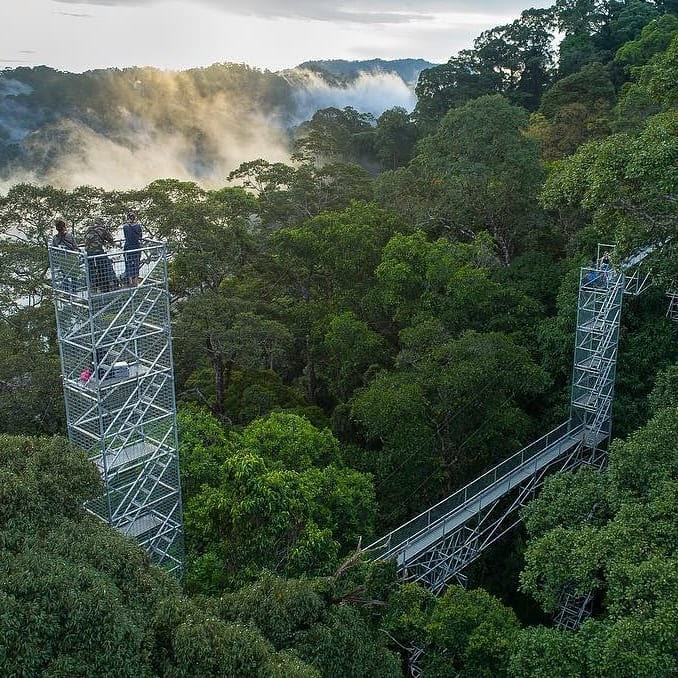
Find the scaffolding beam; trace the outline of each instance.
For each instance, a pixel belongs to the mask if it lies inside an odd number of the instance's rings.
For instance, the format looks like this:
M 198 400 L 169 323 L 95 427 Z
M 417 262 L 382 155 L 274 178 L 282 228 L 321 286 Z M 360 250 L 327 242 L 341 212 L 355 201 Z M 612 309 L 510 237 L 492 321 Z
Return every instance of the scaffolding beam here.
M 668 303 L 668 307 L 666 317 L 673 322 L 678 322 L 678 291 L 672 290 L 667 293 Z

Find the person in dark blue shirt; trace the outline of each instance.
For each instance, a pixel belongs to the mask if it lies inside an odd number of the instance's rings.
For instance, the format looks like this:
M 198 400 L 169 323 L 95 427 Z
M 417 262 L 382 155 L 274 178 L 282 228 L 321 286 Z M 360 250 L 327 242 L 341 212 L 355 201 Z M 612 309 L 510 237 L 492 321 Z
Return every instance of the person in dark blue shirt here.
M 136 286 L 140 280 L 139 276 L 141 255 L 142 229 L 134 213 L 128 213 L 123 227 L 124 241 L 125 275 L 130 286 Z

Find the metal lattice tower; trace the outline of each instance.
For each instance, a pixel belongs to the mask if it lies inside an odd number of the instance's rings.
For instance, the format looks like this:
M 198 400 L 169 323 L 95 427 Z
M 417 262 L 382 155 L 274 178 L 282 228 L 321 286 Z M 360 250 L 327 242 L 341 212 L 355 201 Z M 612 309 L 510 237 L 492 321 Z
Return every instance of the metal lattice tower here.
M 589 592 L 583 595 L 579 595 L 573 590 L 574 584 L 572 584 L 563 590 L 560 597 L 559 608 L 554 618 L 554 625 L 560 629 L 566 629 L 571 631 L 575 631 L 591 616 L 593 605 L 593 594 Z
M 671 290 L 667 294 L 668 300 L 669 300 L 667 313 L 666 315 L 670 320 L 674 322 L 678 322 L 678 291 Z
M 131 287 L 123 285 L 125 267 L 122 247 L 97 257 L 60 248 L 49 247 L 49 256 L 58 333 L 69 439 L 72 444 L 84 449 L 101 474 L 105 493 L 85 503 L 85 509 L 144 547 L 155 564 L 181 576 L 183 565 L 183 533 L 168 288 L 166 248 L 164 243 L 147 241 L 141 252 L 141 284 Z M 105 282 L 96 276 L 108 270 Z
M 613 270 L 597 268 L 581 268 L 571 395 L 571 423 L 583 427 L 585 440 L 600 442 L 588 444 L 591 450 L 590 463 L 602 469 L 606 462 L 606 449 L 611 436 L 611 410 L 613 398 L 622 304 L 627 285 L 633 286 L 635 280 Z M 581 594 L 576 592 L 576 583 L 572 582 L 561 593 L 558 609 L 553 620 L 557 628 L 575 630 L 591 615 L 593 596 L 591 592 Z
M 622 302 L 625 288 L 625 278 L 623 274 L 617 274 L 611 269 L 581 268 L 573 366 L 570 420 L 574 426 L 583 425 L 589 444 L 599 440 L 607 442 L 611 434 L 611 410 L 614 388 Z M 604 453 L 596 454 L 599 444 L 593 446 L 593 463 L 604 463 Z
M 613 396 L 622 302 L 625 294 L 638 295 L 646 289 L 650 278 L 650 273 L 642 274 L 639 268 L 627 276 L 625 272 L 639 264 L 655 248 L 648 246 L 631 257 L 621 264 L 618 271 L 613 269 L 587 268 L 581 270 L 571 398 L 571 421 L 583 425 L 589 437 L 606 441 L 605 448 L 611 436 L 611 408 Z M 593 596 L 591 590 L 583 593 L 576 591 L 576 582 L 572 582 L 562 591 L 554 623 L 558 628 L 576 630 L 592 614 Z M 605 451 L 592 447 L 592 462 L 602 468 L 606 461 Z M 614 245 L 598 245 L 598 262 L 601 260 L 601 249 L 612 253 Z

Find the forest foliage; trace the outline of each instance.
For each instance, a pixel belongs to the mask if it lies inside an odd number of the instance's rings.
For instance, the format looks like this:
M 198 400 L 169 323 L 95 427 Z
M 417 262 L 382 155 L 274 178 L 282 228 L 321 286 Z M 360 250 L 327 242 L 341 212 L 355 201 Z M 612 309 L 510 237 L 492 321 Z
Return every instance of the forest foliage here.
M 674 1 L 558 2 L 548 10 L 525 10 L 517 20 L 481 33 L 472 48 L 420 73 L 415 111 L 394 109 L 377 118 L 351 108 L 319 110 L 291 136 L 289 164 L 254 158 L 235 169 L 223 187 L 211 190 L 187 180 L 159 178 L 140 190 L 109 191 L 88 185 L 70 191 L 22 182 L 0 196 L 0 671 L 3 675 L 266 676 L 405 676 L 415 647 L 423 676 L 670 676 L 676 672 L 675 620 L 678 603 L 675 544 L 678 396 L 676 323 L 667 316 L 666 292 L 678 290 L 677 140 L 678 20 Z M 63 215 L 79 239 L 95 214 L 115 224 L 130 209 L 138 213 L 146 235 L 168 242 L 187 568 L 181 585 L 151 565 L 143 551 L 82 512 L 82 502 L 100 490 L 97 472 L 67 441 L 46 249 L 55 215 Z M 524 513 L 524 528 L 475 570 L 473 589 L 451 586 L 438 599 L 420 586 L 398 583 L 392 563 L 367 565 L 359 548 L 460 487 L 568 417 L 579 267 L 590 262 L 598 242 L 614 244 L 614 265 L 639 248 L 653 248 L 646 260 L 655 285 L 624 305 L 608 467 L 604 473 L 585 469 L 552 477 Z M 217 67 L 200 72 L 199 87 L 215 92 L 228 77 L 257 92 L 259 109 L 289 95 L 270 86 L 271 73 Z M 563 591 L 594 595 L 593 615 L 575 634 L 549 624 Z

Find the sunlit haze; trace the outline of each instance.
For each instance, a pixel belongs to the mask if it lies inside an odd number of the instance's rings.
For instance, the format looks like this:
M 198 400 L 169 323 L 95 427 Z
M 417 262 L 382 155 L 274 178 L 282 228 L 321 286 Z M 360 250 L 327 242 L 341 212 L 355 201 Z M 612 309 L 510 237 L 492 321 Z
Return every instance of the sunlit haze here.
M 42 120 L 42 109 L 19 97 L 32 91 L 18 73 L 0 80 L 0 131 L 9 145 L 14 144 L 0 174 L 0 191 L 18 182 L 46 183 L 68 189 L 87 183 L 108 189 L 142 187 L 160 176 L 195 181 L 207 187 L 224 186 L 230 172 L 244 162 L 260 157 L 272 162 L 290 162 L 289 128 L 311 118 L 318 109 L 350 106 L 376 117 L 395 105 L 411 112 L 417 103 L 412 84 L 394 72 L 364 72 L 340 86 L 311 71 L 295 70 L 284 120 L 280 118 L 283 108 L 250 109 L 249 92 L 226 88 L 207 94 L 177 71 L 227 63 L 243 64 L 276 72 L 313 60 L 421 59 L 442 64 L 462 49 L 470 48 L 481 31 L 515 20 L 526 5 L 516 0 L 366 0 L 287 0 L 283 3 L 270 0 L 108 0 L 0 0 L 0 73 L 19 66 L 44 66 L 75 73 L 104 68 L 154 67 L 161 72 L 140 72 L 131 83 L 120 73 L 114 78 L 95 79 L 115 114 L 115 132 L 97 116 L 105 116 L 105 108 L 87 116 L 61 111 L 53 121 Z M 147 85 L 154 96 L 144 99 Z M 58 100 L 47 104 L 58 110 Z

